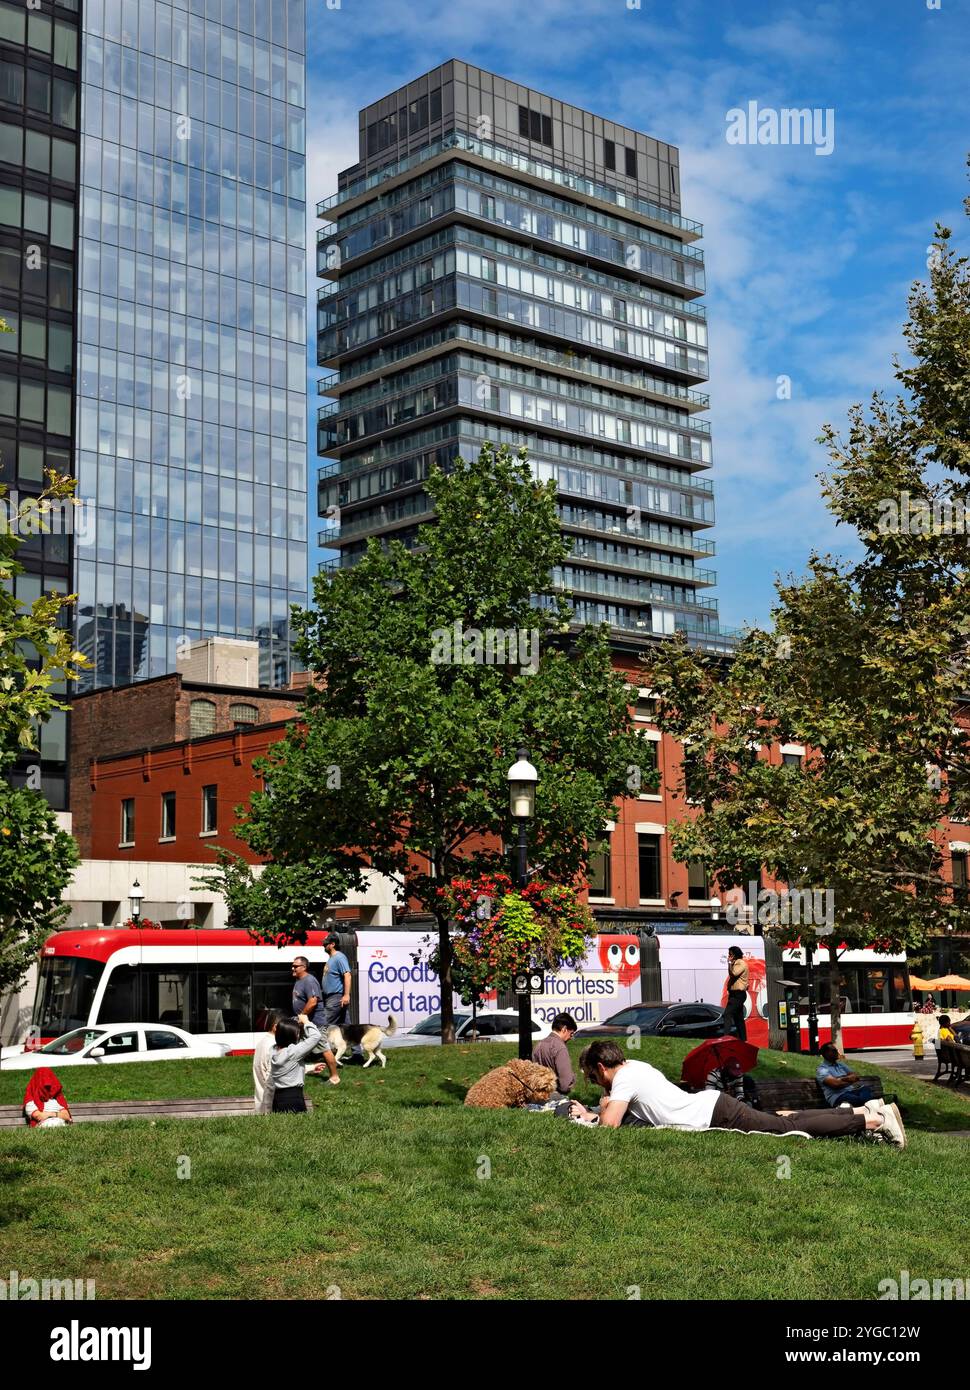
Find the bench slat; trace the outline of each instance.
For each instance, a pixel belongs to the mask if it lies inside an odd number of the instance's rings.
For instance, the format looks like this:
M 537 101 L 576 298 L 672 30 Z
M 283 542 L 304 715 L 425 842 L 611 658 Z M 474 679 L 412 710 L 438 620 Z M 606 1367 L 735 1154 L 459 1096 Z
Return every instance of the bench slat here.
M 100 1122 L 124 1118 L 141 1118 L 154 1116 L 176 1118 L 249 1115 L 254 1114 L 254 1100 L 250 1097 L 212 1097 L 206 1098 L 154 1100 L 92 1101 L 75 1102 L 70 1109 L 75 1122 Z M 0 1128 L 26 1127 L 22 1107 L 15 1105 L 0 1106 Z M 308 1101 L 308 1109 L 312 1109 L 312 1104 Z

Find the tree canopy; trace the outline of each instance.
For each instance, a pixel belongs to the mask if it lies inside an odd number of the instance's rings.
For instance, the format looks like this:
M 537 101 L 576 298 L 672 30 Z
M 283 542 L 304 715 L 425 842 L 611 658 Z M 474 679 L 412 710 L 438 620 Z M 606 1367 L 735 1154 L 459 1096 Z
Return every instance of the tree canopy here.
M 650 771 L 639 768 L 640 745 L 631 727 L 627 684 L 612 669 L 605 632 L 588 630 L 572 648 L 566 639 L 571 609 L 552 579 L 567 553 L 556 515 L 554 486 L 536 482 L 525 455 L 485 446 L 477 458 L 432 474 L 427 485 L 438 519 L 422 529 L 417 546 L 371 544 L 356 565 L 317 576 L 314 608 L 295 615 L 298 653 L 313 678 L 301 725 L 294 725 L 264 763 L 273 794 L 255 796 L 240 832 L 254 849 L 285 865 L 317 858 L 349 871 L 370 867 L 400 883 L 402 900 L 412 900 L 437 918 L 446 1039 L 450 1034 L 452 949 L 438 890 L 456 878 L 505 869 L 512 830 L 507 770 L 523 746 L 540 772 L 534 818 L 529 827 L 530 869 L 567 884 L 583 873 L 590 849 L 630 785 L 651 785 Z

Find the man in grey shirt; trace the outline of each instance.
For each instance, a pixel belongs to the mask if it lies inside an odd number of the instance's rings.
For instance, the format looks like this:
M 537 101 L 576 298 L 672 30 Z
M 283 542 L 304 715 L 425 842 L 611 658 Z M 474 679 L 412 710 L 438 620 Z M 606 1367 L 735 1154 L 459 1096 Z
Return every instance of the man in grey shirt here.
M 533 1059 L 536 1064 L 550 1068 L 556 1074 L 558 1096 L 553 1095 L 552 1099 L 562 1099 L 566 1097 L 575 1083 L 576 1079 L 566 1044 L 571 1040 L 577 1030 L 577 1024 L 574 1018 L 566 1013 L 560 1013 L 553 1019 L 551 1033 L 534 1048 Z
M 293 977 L 292 1010 L 295 1018 L 304 1013 L 320 1032 L 317 1046 L 314 1050 L 314 1056 L 321 1053 L 332 1084 L 339 1084 L 339 1077 L 335 1056 L 328 1044 L 325 1030 L 327 1026 L 326 1012 L 322 997 L 321 983 L 309 972 L 309 960 L 303 955 L 296 957 L 291 968 Z

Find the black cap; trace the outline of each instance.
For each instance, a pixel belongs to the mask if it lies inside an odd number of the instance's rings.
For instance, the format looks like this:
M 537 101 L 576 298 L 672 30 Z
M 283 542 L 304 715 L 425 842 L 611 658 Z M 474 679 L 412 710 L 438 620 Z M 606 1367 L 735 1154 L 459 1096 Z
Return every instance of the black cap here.
M 325 946 L 332 944 L 339 946 L 339 938 L 336 934 L 332 932 L 326 936 L 323 944 Z

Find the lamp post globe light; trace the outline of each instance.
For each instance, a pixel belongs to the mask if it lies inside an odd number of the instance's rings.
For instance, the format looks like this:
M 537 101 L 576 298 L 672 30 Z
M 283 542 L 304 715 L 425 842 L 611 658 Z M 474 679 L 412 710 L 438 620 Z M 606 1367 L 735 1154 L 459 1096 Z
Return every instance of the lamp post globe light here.
M 132 884 L 129 890 L 129 898 L 130 916 L 133 923 L 137 926 L 140 920 L 142 903 L 144 897 L 144 893 L 137 878 Z
M 527 882 L 528 823 L 535 811 L 535 791 L 539 774 L 530 762 L 525 749 L 519 749 L 516 762 L 509 768 L 507 775 L 509 786 L 511 816 L 517 823 L 516 888 L 523 889 Z M 532 1028 L 529 972 L 523 972 L 515 981 L 518 1011 L 519 1059 L 532 1060 Z
M 710 898 L 709 902 L 712 922 L 716 922 L 719 920 L 722 903 L 721 899 L 716 895 Z

